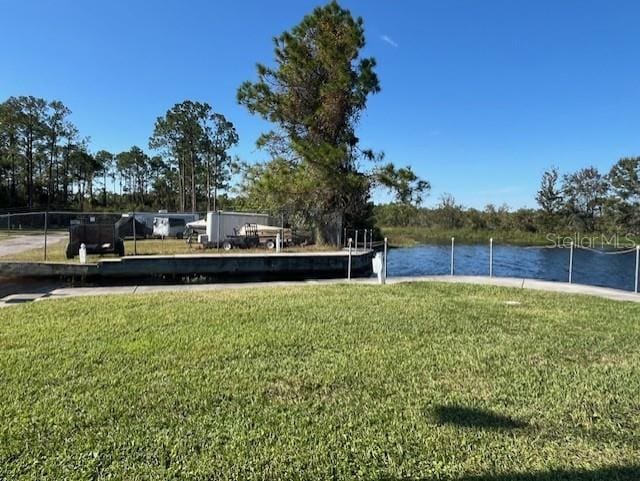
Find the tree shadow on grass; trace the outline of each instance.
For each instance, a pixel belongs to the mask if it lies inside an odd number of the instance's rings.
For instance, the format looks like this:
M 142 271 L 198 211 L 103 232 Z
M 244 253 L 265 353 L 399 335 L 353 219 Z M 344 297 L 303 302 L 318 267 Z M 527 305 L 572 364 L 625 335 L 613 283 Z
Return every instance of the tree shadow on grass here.
M 439 405 L 432 409 L 432 414 L 436 423 L 441 424 L 448 424 L 462 427 L 483 429 L 498 430 L 521 429 L 527 427 L 527 423 L 516 419 L 486 410 L 455 405 L 446 406 Z
M 640 465 L 634 466 L 613 466 L 590 470 L 556 470 L 528 473 L 511 473 L 495 475 L 472 475 L 455 478 L 451 481 L 635 481 L 640 480 Z M 409 478 L 403 478 L 383 477 L 378 481 L 408 481 Z M 428 478 L 418 479 L 413 481 L 435 481 Z

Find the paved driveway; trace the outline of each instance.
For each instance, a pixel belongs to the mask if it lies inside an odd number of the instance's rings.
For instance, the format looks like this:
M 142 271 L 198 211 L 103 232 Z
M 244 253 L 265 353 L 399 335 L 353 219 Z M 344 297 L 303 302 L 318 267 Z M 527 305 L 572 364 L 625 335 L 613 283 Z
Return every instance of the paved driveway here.
M 36 248 L 44 248 L 44 235 L 17 235 L 6 239 L 0 238 L 0 257 L 16 254 Z M 51 245 L 58 243 L 67 238 L 67 233 L 52 233 L 47 235 L 47 245 Z

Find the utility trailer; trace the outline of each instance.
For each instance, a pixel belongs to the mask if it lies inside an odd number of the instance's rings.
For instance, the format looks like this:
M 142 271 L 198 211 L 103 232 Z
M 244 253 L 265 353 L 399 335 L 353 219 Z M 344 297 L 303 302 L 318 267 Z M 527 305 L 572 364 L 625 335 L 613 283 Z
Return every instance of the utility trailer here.
M 280 227 L 267 225 L 247 223 L 240 228 L 239 233 L 241 235 L 248 231 L 255 232 L 259 239 L 259 245 L 263 246 L 270 250 L 274 249 L 276 245 L 279 233 L 280 235 L 280 241 L 284 247 L 288 247 L 294 244 L 293 234 L 292 229 L 288 227 L 284 229 Z
M 66 248 L 66 255 L 67 259 L 71 259 L 78 255 L 81 244 L 84 244 L 88 254 L 95 254 L 114 253 L 121 257 L 125 255 L 124 241 L 117 235 L 117 231 L 114 224 L 80 224 L 70 226 L 69 231 L 69 242 Z
M 224 240 L 222 244 L 223 249 L 226 251 L 236 248 L 248 249 L 249 248 L 257 248 L 260 243 L 260 239 L 254 223 L 252 228 L 251 224 L 246 224 L 241 230 L 236 232 L 234 228 L 234 235 L 227 236 Z

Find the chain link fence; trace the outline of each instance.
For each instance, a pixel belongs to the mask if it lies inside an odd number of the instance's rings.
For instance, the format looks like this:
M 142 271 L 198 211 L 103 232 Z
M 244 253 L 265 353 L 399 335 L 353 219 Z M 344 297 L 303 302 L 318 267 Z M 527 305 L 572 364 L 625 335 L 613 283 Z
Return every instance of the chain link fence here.
M 65 250 L 70 241 L 70 232 L 75 226 L 90 225 L 106 225 L 113 226 L 116 238 L 123 238 L 126 255 L 162 255 L 192 253 L 199 247 L 197 237 L 205 231 L 197 231 L 188 238 L 184 238 L 185 234 L 191 232 L 186 228 L 189 222 L 207 219 L 207 212 L 183 213 L 140 211 L 134 212 L 108 211 L 75 211 L 53 210 L 32 212 L 7 212 L 0 215 L 0 260 L 65 261 L 68 256 Z M 218 211 L 214 217 L 218 223 L 217 228 L 218 236 L 214 246 L 209 243 L 208 247 L 220 249 L 223 245 L 224 236 L 231 236 L 240 232 L 245 223 L 264 224 L 280 231 L 283 240 L 285 230 L 290 233 L 291 245 L 309 244 L 313 242 L 313 232 L 303 226 L 292 224 L 295 220 L 295 216 L 289 216 L 286 211 L 260 210 L 249 211 Z M 156 218 L 169 218 L 169 235 L 159 235 L 155 223 Z

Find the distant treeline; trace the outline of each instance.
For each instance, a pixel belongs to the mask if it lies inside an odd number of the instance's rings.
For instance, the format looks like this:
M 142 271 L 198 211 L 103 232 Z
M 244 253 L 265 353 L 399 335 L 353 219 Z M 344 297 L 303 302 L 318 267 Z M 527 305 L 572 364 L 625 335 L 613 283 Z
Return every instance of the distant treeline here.
M 466 208 L 460 204 L 449 194 L 443 195 L 435 207 L 427 208 L 397 203 L 376 206 L 374 212 L 377 225 L 392 227 L 421 227 L 443 229 L 458 229 L 512 231 L 536 233 L 561 232 L 607 232 L 622 231 L 635 234 L 640 234 L 640 157 L 620 159 L 607 174 L 601 174 L 595 166 L 562 175 L 556 167 L 544 172 L 536 198 L 539 208 L 511 210 L 507 205 L 497 206 L 488 204 L 484 209 Z
M 378 205 L 374 207 L 375 224 L 381 227 L 419 227 L 450 230 L 466 229 L 477 230 L 514 230 L 532 232 L 537 232 L 539 227 L 539 211 L 532 209 L 520 209 L 512 212 L 506 205 L 498 207 L 491 205 L 482 210 L 471 208 L 467 208 L 457 203 L 451 195 L 446 195 L 436 207 L 429 208 L 397 203 Z

